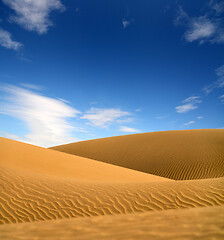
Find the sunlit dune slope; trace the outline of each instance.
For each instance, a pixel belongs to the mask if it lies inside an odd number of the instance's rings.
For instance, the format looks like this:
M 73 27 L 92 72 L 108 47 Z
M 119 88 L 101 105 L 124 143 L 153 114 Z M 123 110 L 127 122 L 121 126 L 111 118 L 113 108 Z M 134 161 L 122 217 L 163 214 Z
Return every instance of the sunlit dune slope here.
M 224 205 L 224 178 L 220 178 L 180 181 L 176 181 L 144 173 L 73 155 L 18 142 L 0 137 L 0 223 L 15 223 L 41 221 L 66 218 L 79 217 L 90 217 L 104 215 L 110 215 L 152 211 L 165 212 L 162 210 L 202 207 Z
M 106 138 L 80 142 L 53 147 L 52 149 L 98 160 L 104 162 L 160 176 L 177 180 L 215 178 L 224 176 L 224 129 L 211 129 L 207 130 L 196 130 L 174 131 L 155 132 L 122 136 Z
M 162 181 L 170 181 L 167 179 L 127 169 L 96 161 L 89 159 L 55 151 L 7 139 L 0 137 L 0 167 L 18 170 L 27 171 L 30 173 L 43 174 L 51 175 L 56 177 L 71 178 L 76 180 L 93 181 L 101 181 L 105 182 L 109 181 L 118 182 L 127 182 Z
M 74 179 L 40 174 L 35 174 L 34 171 L 30 173 L 16 169 L 11 170 L 2 168 L 0 174 L 0 223 L 14 223 L 41 220 L 45 220 L 76 217 L 107 215 L 122 214 L 136 212 L 158 211 L 171 209 L 200 207 L 224 205 L 224 178 L 208 179 L 203 180 L 171 181 L 150 181 L 143 183 L 133 183 L 93 182 L 78 181 Z
M 153 212 L 134 214 L 129 214 L 113 216 L 104 216 L 87 218 L 83 218 L 64 220 L 57 220 L 32 223 L 14 224 L 9 224 L 0 226 L 0 239 L 27 240 L 33 239 L 37 240 L 48 239 L 68 240 L 73 239 L 81 240 L 92 239 L 102 240 L 121 239 L 136 239 L 171 240 L 175 239 L 188 240 L 199 239 L 203 240 L 220 239 L 224 239 L 223 219 L 224 219 L 224 206 L 215 206 L 217 207 L 198 208 L 190 209 L 172 210 L 160 212 Z

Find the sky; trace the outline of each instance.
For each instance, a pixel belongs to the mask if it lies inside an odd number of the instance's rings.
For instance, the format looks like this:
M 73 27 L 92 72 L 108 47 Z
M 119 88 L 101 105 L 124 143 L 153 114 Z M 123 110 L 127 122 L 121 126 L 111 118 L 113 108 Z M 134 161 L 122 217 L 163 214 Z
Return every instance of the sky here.
M 174 130 L 224 128 L 224 0 L 140 0 L 0 0 L 0 136 L 40 146 L 47 147 L 73 142 L 105 137 L 147 132 Z

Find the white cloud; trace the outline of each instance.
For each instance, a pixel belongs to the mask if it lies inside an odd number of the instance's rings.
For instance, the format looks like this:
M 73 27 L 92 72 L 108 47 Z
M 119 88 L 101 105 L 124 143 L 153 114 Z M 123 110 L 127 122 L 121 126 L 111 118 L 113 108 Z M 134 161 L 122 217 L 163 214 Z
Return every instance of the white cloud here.
M 10 85 L 6 85 L 0 88 L 3 91 L 8 94 L 5 98 L 5 102 L 1 102 L 1 113 L 9 115 L 17 118 L 24 122 L 27 126 L 30 132 L 23 137 L 23 141 L 36 145 L 43 146 L 51 146 L 61 144 L 68 142 L 73 142 L 78 140 L 72 136 L 71 133 L 74 129 L 67 119 L 76 117 L 80 112 L 66 104 L 62 101 L 52 98 L 46 97 L 32 91 Z
M 122 22 L 123 28 L 127 28 L 130 24 L 131 22 L 124 19 L 123 20 Z
M 130 133 L 139 133 L 140 131 L 140 130 L 133 128 L 125 126 L 121 126 L 119 129 L 119 131 Z
M 199 99 L 201 98 L 197 96 L 191 96 L 193 97 L 189 97 L 181 102 L 186 103 L 188 103 L 191 102 L 189 103 L 201 101 Z
M 194 97 L 190 97 L 182 101 L 182 103 L 183 103 L 185 104 L 176 107 L 176 112 L 181 113 L 185 113 L 187 112 L 198 108 L 198 104 L 202 102 L 200 99 L 200 97 L 196 96 L 192 96 Z
M 205 40 L 213 36 L 216 31 L 216 27 L 214 23 L 210 20 L 205 17 L 200 17 L 192 20 L 190 23 L 189 29 L 187 30 L 185 34 L 185 38 L 188 42 L 192 42 L 196 40 Z
M 178 11 L 178 13 L 175 20 L 175 25 L 178 26 L 182 26 L 186 28 L 186 31 L 184 35 L 186 41 L 191 42 L 195 41 L 199 41 L 200 44 L 207 42 L 214 43 L 224 43 L 224 27 L 223 20 L 220 14 L 223 11 L 224 1 L 220 4 L 216 4 L 215 0 L 213 3 L 209 4 L 209 8 L 207 9 L 203 15 L 196 17 L 192 17 L 192 18 L 180 7 Z
M 215 71 L 218 78 L 218 80 L 207 86 L 202 89 L 206 94 L 207 94 L 211 93 L 214 89 L 219 88 L 223 88 L 224 86 L 224 65 L 222 65 L 222 66 L 216 69 Z
M 130 113 L 126 112 L 116 108 L 107 108 L 109 109 L 103 108 L 105 109 L 97 108 L 92 108 L 86 112 L 81 118 L 81 119 L 85 119 L 88 120 L 91 125 L 99 127 L 105 127 L 110 124 L 117 121 L 118 120 L 120 120 L 120 118 L 130 115 Z
M 176 107 L 176 111 L 179 113 L 184 113 L 198 108 L 198 107 L 190 103 L 188 104 L 186 104 L 179 106 Z
M 7 31 L 4 30 L 0 28 L 0 45 L 8 49 L 18 50 L 18 49 L 22 47 L 22 44 L 16 41 L 12 40 L 11 34 Z
M 183 124 L 186 126 L 188 126 L 195 123 L 195 121 L 188 121 L 190 122 Z
M 50 12 L 54 10 L 58 10 L 62 11 L 65 9 L 60 0 L 3 0 L 3 2 L 13 10 L 15 11 L 15 15 L 12 15 L 10 19 L 14 22 L 18 23 L 20 25 L 24 28 L 30 31 L 35 31 L 40 34 L 46 33 L 47 32 L 49 27 L 53 25 L 52 21 L 49 18 Z
M 205 118 L 202 116 L 198 116 L 197 119 L 200 119 L 198 120 Z
M 122 119 L 118 119 L 116 122 L 119 124 L 131 123 L 135 121 L 135 119 L 131 117 L 129 117 Z
M 223 104 L 224 102 L 224 95 L 222 95 L 219 97 L 217 98 L 220 99 Z

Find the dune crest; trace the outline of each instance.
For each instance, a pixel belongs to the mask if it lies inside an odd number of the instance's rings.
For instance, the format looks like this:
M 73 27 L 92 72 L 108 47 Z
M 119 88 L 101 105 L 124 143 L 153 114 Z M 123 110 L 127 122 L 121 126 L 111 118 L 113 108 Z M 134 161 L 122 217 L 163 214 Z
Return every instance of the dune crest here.
M 174 131 L 154 132 L 122 136 L 99 139 L 92 140 L 52 147 L 55 150 L 89 158 L 108 163 L 144 172 L 171 179 L 178 180 L 203 179 L 210 178 L 224 177 L 224 129 L 208 129 L 203 130 L 188 130 Z
M 0 163 L 0 167 L 11 169 L 26 171 L 30 173 L 47 175 L 64 178 L 68 178 L 85 181 L 122 182 L 131 182 L 160 181 L 171 181 L 168 179 L 132 170 L 121 167 L 115 166 L 94 160 L 59 152 L 28 144 L 23 143 L 0 137 L 0 155 L 1 159 Z

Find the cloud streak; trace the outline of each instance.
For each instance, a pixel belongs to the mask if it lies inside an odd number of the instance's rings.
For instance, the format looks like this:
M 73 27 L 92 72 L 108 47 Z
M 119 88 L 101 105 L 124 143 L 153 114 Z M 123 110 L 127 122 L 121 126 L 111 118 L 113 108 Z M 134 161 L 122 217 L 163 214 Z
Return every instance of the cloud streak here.
M 206 95 L 207 94 L 211 93 L 214 89 L 220 88 L 223 88 L 224 86 L 224 65 L 222 65 L 222 66 L 216 69 L 215 71 L 218 78 L 217 81 L 216 81 L 209 85 L 203 88 L 202 91 L 204 91 Z
M 104 128 L 113 123 L 117 121 L 126 116 L 132 115 L 128 112 L 126 112 L 121 110 L 117 108 L 103 108 L 105 109 L 97 108 L 92 108 L 86 112 L 81 118 L 87 120 L 89 124 L 93 126 L 100 127 Z
M 1 105 L 2 106 L 0 110 L 1 113 L 12 116 L 26 123 L 30 132 L 23 137 L 23 141 L 32 144 L 46 147 L 61 144 L 68 142 L 73 142 L 78 140 L 72 136 L 71 133 L 75 128 L 69 123 L 68 119 L 76 117 L 76 116 L 81 113 L 64 102 L 56 99 L 43 96 L 30 90 L 27 90 L 23 88 L 10 85 L 3 85 L 0 90 L 5 92 L 7 95 Z M 15 140 L 22 140 L 19 137 Z
M 22 46 L 22 44 L 16 41 L 12 40 L 11 34 L 7 31 L 4 30 L 0 28 L 0 45 L 3 47 L 8 48 L 6 49 L 19 50 Z
M 14 10 L 15 14 L 10 16 L 10 20 L 18 24 L 24 28 L 30 31 L 35 31 L 39 34 L 42 34 L 47 32 L 50 26 L 54 25 L 53 24 L 49 17 L 50 13 L 55 10 L 62 11 L 65 9 L 60 0 L 31 0 L 33 1 L 27 0 L 3 0 L 3 4 L 4 3 L 13 10 Z
M 198 104 L 202 102 L 203 101 L 199 99 L 201 98 L 197 96 L 192 96 L 194 97 L 190 97 L 182 101 L 183 105 L 178 106 L 174 109 L 176 109 L 176 112 L 180 113 L 184 113 L 194 110 L 198 108 Z
M 125 126 L 121 126 L 119 129 L 119 131 L 120 131 L 128 133 L 139 133 L 140 131 L 140 130 L 133 128 Z
M 222 104 L 223 102 L 224 104 L 224 94 L 218 97 L 218 99 L 220 99 Z
M 183 125 L 187 126 L 191 125 L 195 123 L 195 121 L 190 121 L 188 122 Z

